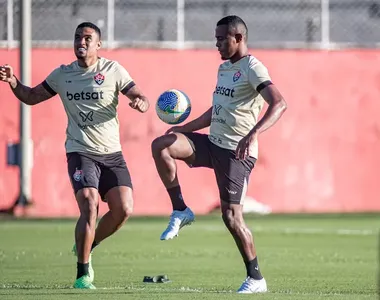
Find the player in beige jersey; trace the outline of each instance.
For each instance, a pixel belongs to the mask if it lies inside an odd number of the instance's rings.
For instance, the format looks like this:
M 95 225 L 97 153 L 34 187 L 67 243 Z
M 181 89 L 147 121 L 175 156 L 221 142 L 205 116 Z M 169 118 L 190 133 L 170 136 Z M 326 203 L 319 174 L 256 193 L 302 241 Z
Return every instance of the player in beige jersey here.
M 161 235 L 161 240 L 171 239 L 178 235 L 180 228 L 191 223 L 194 219 L 194 215 L 184 202 L 178 180 L 175 159 L 183 160 L 192 167 L 205 167 L 214 169 L 219 190 L 223 220 L 226 226 L 232 235 L 241 254 L 247 270 L 247 278 L 238 290 L 239 293 L 254 293 L 267 291 L 267 284 L 260 272 L 252 236 L 243 219 L 242 207 L 250 174 L 258 157 L 258 149 L 257 138 L 259 134 L 273 125 L 280 117 L 286 108 L 286 103 L 280 93 L 272 82 L 267 70 L 261 62 L 248 54 L 247 41 L 248 30 L 243 20 L 236 16 L 228 16 L 218 21 L 216 29 L 216 45 L 224 63 L 220 65 L 217 76 L 217 82 L 213 96 L 212 106 L 200 117 L 182 126 L 176 126 L 168 130 L 167 134 L 154 140 L 152 144 L 152 152 L 158 172 L 168 192 L 172 202 L 173 210 L 168 227 Z M 264 106 L 264 102 L 268 103 L 268 108 L 262 118 L 258 120 L 260 112 Z M 210 126 L 210 131 L 208 135 L 193 132 Z
M 93 248 L 103 240 L 111 235 L 123 225 L 131 213 L 133 204 L 131 178 L 121 151 L 119 132 L 119 122 L 117 117 L 118 93 L 126 95 L 131 101 L 129 106 L 141 112 L 146 112 L 149 106 L 149 102 L 136 85 L 126 70 L 118 63 L 98 56 L 98 51 L 101 46 L 101 32 L 97 26 L 88 22 L 79 24 L 75 32 L 74 43 L 74 50 L 77 60 L 68 65 L 63 65 L 55 69 L 41 84 L 32 88 L 22 85 L 13 74 L 12 68 L 6 65 L 0 67 L 0 80 L 4 81 L 9 83 L 13 92 L 19 100 L 29 105 L 34 105 L 49 99 L 58 94 L 61 99 L 68 117 L 67 136 L 65 145 L 67 154 L 68 170 L 80 212 L 80 216 L 75 229 L 75 245 L 73 249 L 77 256 L 77 278 L 74 284 L 74 288 L 82 288 L 93 289 L 94 272 L 91 263 L 91 255 Z M 109 206 L 109 210 L 101 219 L 95 231 L 98 209 L 98 193 Z

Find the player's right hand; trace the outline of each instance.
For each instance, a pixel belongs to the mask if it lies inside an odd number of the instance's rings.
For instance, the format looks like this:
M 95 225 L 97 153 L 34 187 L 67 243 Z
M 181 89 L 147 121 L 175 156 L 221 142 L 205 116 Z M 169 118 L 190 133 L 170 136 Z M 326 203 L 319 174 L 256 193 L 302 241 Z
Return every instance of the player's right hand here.
M 12 82 L 14 74 L 13 72 L 13 68 L 11 66 L 7 65 L 3 65 L 1 66 L 0 67 L 0 81 L 8 82 L 8 83 Z
M 180 133 L 185 132 L 190 132 L 183 126 L 174 126 L 170 128 L 166 131 L 165 135 L 166 134 L 174 133 L 176 132 Z

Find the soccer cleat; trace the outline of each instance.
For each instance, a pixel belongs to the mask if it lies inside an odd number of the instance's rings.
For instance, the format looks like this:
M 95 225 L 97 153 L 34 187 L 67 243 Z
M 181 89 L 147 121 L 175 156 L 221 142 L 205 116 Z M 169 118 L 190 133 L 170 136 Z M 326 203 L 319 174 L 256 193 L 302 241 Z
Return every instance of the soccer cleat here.
M 189 209 L 191 208 L 187 208 L 183 211 L 174 210 L 172 214 L 171 215 L 170 220 L 168 226 L 164 232 L 161 235 L 160 239 L 163 240 L 167 240 L 172 239 L 177 236 L 178 236 L 179 232 L 180 229 L 184 226 L 189 225 L 193 222 L 195 218 L 193 212 Z
M 74 288 L 81 289 L 95 289 L 97 288 L 93 285 L 91 280 L 89 276 L 87 275 L 85 275 L 77 279 L 76 280 L 73 286 Z
M 88 270 L 89 274 L 88 275 L 92 284 L 93 280 L 94 282 L 94 270 L 92 266 L 92 250 L 89 257 L 89 266 Z M 72 250 L 72 252 L 73 252 L 76 257 L 77 255 L 77 251 L 75 243 Z
M 265 279 L 263 278 L 260 280 L 256 280 L 250 277 L 247 277 L 237 292 L 240 293 L 262 293 L 267 292 L 267 285 Z

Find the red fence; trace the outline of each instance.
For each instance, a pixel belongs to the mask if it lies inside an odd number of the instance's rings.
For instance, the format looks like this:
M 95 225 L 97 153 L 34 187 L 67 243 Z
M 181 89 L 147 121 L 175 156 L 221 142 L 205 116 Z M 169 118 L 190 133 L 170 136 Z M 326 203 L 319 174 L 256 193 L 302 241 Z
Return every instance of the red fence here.
M 271 207 L 274 212 L 339 212 L 380 211 L 380 205 L 378 188 L 380 181 L 380 66 L 380 50 L 359 50 L 330 52 L 314 51 L 258 51 L 251 52 L 266 64 L 274 81 L 288 102 L 288 109 L 283 118 L 278 124 L 260 137 L 260 159 L 251 177 L 248 194 Z M 220 61 L 217 52 L 209 50 L 190 50 L 182 51 L 127 49 L 101 52 L 105 57 L 116 60 L 126 67 L 137 83 L 153 103 L 162 90 L 173 88 L 183 89 L 192 100 L 193 110 L 190 118 L 195 118 L 209 107 L 216 80 L 216 71 Z M 32 108 L 32 133 L 35 144 L 32 193 L 35 204 L 28 213 L 34 216 L 75 216 L 78 212 L 67 174 L 64 147 L 66 116 L 59 98 L 54 98 Z M 167 126 L 156 117 L 154 108 L 144 115 L 131 110 L 122 96 L 119 111 L 122 145 L 135 187 L 135 214 L 149 215 L 170 213 L 171 207 L 169 199 L 157 175 L 150 152 L 150 144 L 153 139 L 164 132 Z M 19 114 L 19 103 L 5 83 L 0 85 L 0 209 L 9 206 L 16 198 L 18 191 L 18 169 L 6 165 L 6 142 L 18 140 Z M 218 203 L 218 194 L 212 170 L 190 169 L 179 162 L 179 174 L 185 199 L 197 214 L 206 213 Z M 71 49 L 34 49 L 33 54 L 33 85 L 40 83 L 52 69 L 63 63 L 69 63 L 75 58 Z M 7 63 L 12 65 L 18 74 L 18 51 L 0 50 L 0 64 Z

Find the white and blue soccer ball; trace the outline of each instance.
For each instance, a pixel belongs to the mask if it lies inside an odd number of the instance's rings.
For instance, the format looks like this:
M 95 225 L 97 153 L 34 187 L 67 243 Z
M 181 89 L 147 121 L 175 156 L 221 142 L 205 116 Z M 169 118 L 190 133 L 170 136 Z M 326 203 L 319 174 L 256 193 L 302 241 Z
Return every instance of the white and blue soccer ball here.
M 156 112 L 159 118 L 164 122 L 168 124 L 179 124 L 186 120 L 190 114 L 191 110 L 191 103 L 188 96 L 183 92 L 175 89 L 171 89 L 162 93 L 159 97 L 156 104 Z

